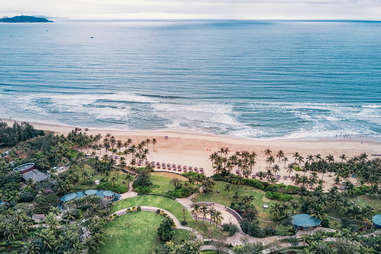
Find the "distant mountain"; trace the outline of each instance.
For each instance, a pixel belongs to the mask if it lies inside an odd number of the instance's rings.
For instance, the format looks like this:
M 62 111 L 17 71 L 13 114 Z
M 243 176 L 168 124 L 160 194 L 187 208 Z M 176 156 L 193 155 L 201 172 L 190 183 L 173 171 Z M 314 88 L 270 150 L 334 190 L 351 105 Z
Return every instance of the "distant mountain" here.
M 47 19 L 47 18 L 31 16 L 16 16 L 10 18 L 8 17 L 0 18 L 0 22 L 11 23 L 39 23 L 54 22 L 52 21 Z

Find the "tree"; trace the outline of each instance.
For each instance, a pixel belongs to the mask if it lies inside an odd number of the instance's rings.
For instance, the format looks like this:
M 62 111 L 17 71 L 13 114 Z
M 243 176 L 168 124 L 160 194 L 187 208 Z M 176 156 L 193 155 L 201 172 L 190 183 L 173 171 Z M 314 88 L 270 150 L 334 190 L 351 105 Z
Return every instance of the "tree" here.
M 156 254 L 200 254 L 200 251 L 201 243 L 197 241 L 185 241 L 179 244 L 173 243 L 175 242 L 169 241 L 171 242 L 167 242 L 164 246 L 162 246 L 155 251 Z
M 174 228 L 173 230 L 174 224 L 174 223 L 172 219 L 170 218 L 165 218 L 161 223 L 159 227 L 157 232 L 159 237 L 161 241 L 165 242 L 169 241 L 173 238 L 174 234 Z

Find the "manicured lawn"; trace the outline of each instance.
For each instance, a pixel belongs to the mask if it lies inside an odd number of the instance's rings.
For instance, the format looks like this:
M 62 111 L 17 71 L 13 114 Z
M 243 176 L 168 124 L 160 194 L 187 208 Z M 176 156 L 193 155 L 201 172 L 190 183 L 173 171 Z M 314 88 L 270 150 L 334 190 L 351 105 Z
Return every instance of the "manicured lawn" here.
M 172 178 L 166 176 L 160 175 L 152 174 L 150 178 L 153 184 L 152 193 L 159 194 L 164 194 L 175 189 L 173 184 L 171 184 L 171 182 Z
M 380 213 L 381 211 L 381 196 L 379 195 L 365 195 L 355 198 L 355 200 L 360 206 L 364 206 L 368 205 L 374 208 L 376 213 Z
M 264 221 L 270 221 L 269 209 L 264 209 L 263 206 L 265 203 L 269 205 L 277 201 L 270 200 L 265 197 L 265 192 L 262 191 L 249 186 L 237 185 L 227 183 L 223 182 L 214 182 L 216 183 L 213 188 L 213 192 L 207 193 L 201 193 L 196 197 L 195 202 L 199 202 L 203 201 L 214 202 L 219 203 L 226 206 L 230 206 L 234 195 L 236 191 L 239 196 L 246 196 L 250 195 L 254 196 L 254 204 L 258 212 L 258 217 Z M 230 185 L 230 191 L 226 190 L 226 185 Z
M 176 190 L 175 189 L 174 185 L 170 182 L 174 179 L 177 179 L 183 183 L 187 181 L 188 181 L 188 179 L 180 175 L 175 174 L 171 173 L 161 172 L 154 172 L 153 174 L 152 172 L 150 177 L 153 184 L 152 193 L 157 194 L 166 194 L 170 191 Z
M 106 237 L 105 244 L 99 253 L 106 254 L 142 254 L 151 253 L 154 249 L 160 245 L 160 241 L 157 236 L 157 230 L 163 218 L 164 217 L 151 212 L 140 212 L 136 213 L 131 213 L 117 218 L 109 223 L 106 227 L 105 233 Z
M 143 254 L 152 253 L 161 243 L 157 236 L 157 230 L 163 218 L 164 217 L 152 212 L 138 212 L 134 213 L 130 213 L 116 218 L 106 225 L 105 234 L 106 235 L 105 244 L 101 249 L 99 253 L 104 254 Z M 173 241 L 180 242 L 183 240 L 193 239 L 192 233 L 186 230 L 176 229 Z
M 191 215 L 188 210 L 181 205 L 181 204 L 174 200 L 167 198 L 159 196 L 147 195 L 139 196 L 115 202 L 112 208 L 113 212 L 126 208 L 136 206 L 149 206 L 158 207 L 166 210 L 170 212 L 174 215 L 181 221 L 183 220 L 183 209 L 185 209 L 185 217 L 188 222 L 193 220 Z

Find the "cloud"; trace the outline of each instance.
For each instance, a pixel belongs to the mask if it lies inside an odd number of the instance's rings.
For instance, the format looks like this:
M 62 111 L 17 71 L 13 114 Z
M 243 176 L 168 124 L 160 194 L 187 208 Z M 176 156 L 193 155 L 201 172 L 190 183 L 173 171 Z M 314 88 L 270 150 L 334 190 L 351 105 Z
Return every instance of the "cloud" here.
M 226 19 L 374 19 L 381 20 L 381 0 L 32 0 L 0 0 L 0 15 L 13 15 L 24 14 L 37 15 L 35 14 L 57 17 L 64 17 L 80 19 L 94 18 L 101 19 L 119 19 L 140 18 L 144 19 L 167 18 Z

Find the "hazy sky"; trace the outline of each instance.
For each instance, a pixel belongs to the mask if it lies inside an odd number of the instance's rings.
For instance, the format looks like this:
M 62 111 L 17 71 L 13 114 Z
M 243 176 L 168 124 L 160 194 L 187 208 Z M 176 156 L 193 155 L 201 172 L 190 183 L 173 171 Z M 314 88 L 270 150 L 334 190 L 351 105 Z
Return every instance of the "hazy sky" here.
M 381 20 L 381 0 L 0 0 L 0 16 L 9 16 L 22 14 L 29 15 L 43 15 L 55 17 L 61 17 L 87 19 L 134 19 L 138 18 L 147 19 L 167 18 L 168 19 L 186 19 L 190 18 L 201 19 L 366 19 Z

